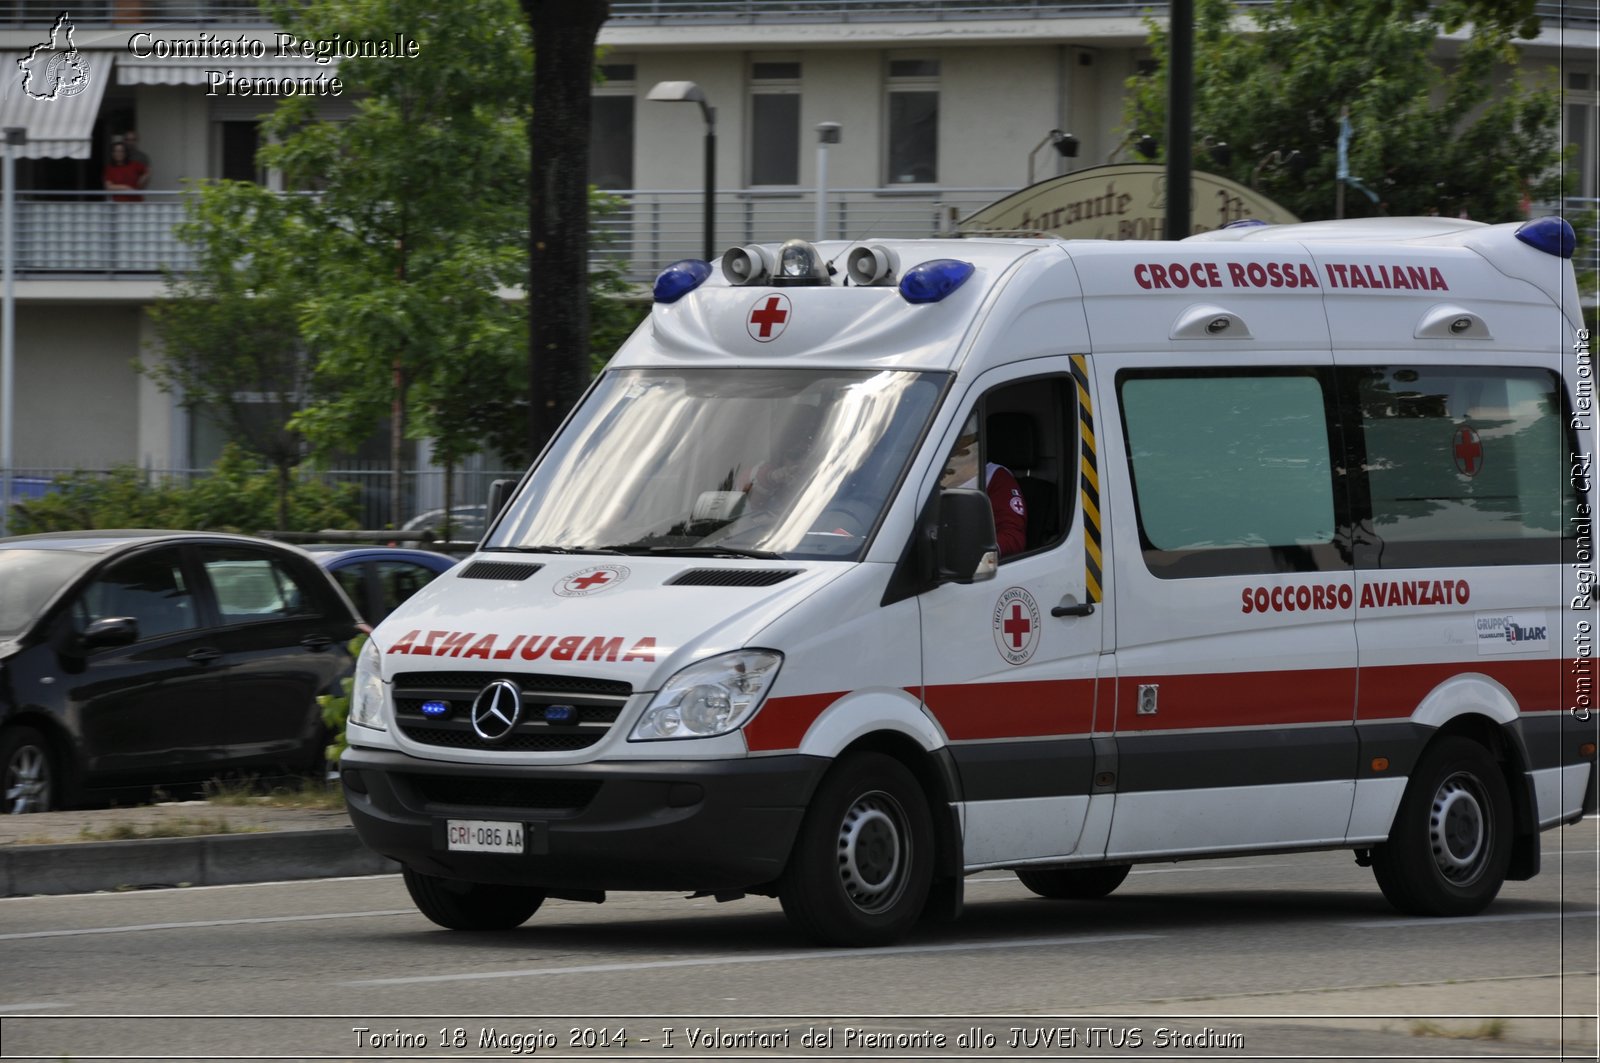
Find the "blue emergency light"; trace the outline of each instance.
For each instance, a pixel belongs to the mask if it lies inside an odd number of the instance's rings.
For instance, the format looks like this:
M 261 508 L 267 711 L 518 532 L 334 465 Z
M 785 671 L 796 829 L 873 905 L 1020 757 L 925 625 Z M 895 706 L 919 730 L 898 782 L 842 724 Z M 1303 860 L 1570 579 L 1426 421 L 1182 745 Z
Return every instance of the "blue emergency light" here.
M 674 303 L 701 285 L 711 275 L 711 267 L 705 260 L 685 259 L 670 264 L 661 271 L 656 280 L 653 288 L 654 302 L 664 304 Z
M 1515 231 L 1516 238 L 1528 245 L 1545 253 L 1564 259 L 1570 259 L 1574 254 L 1576 242 L 1574 230 L 1565 219 L 1553 215 L 1526 222 Z
M 973 263 L 952 259 L 938 259 L 924 262 L 906 271 L 898 285 L 900 293 L 907 302 L 914 304 L 937 303 L 957 290 L 975 271 Z

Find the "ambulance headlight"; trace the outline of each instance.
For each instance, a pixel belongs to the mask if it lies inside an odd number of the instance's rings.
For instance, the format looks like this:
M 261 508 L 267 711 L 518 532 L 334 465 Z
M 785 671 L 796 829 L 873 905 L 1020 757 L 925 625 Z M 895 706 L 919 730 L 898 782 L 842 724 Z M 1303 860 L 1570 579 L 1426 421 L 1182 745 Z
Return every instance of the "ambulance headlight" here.
M 761 650 L 740 650 L 704 660 L 681 670 L 662 686 L 629 736 L 631 741 L 702 738 L 732 732 L 745 724 L 757 711 L 775 680 L 783 659 L 780 653 Z
M 380 675 L 381 656 L 376 643 L 369 638 L 359 653 L 351 691 L 348 719 L 348 723 L 378 730 L 386 729 L 382 719 L 382 710 L 386 700 L 386 689 Z

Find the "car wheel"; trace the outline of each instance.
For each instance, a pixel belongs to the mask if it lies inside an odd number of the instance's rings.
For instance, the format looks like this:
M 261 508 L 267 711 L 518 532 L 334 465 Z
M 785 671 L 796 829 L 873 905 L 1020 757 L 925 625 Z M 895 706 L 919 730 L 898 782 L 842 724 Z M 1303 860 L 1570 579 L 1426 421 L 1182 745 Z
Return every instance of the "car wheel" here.
M 544 892 L 533 888 L 466 882 L 425 874 L 403 866 L 403 879 L 414 904 L 423 915 L 436 924 L 452 930 L 509 930 L 521 925 L 537 911 L 545 899 Z
M 1018 869 L 1016 873 L 1022 884 L 1038 896 L 1051 899 L 1099 899 L 1108 896 L 1125 880 L 1131 869 L 1131 865 L 1122 864 L 1099 867 L 1058 869 Z
M 779 883 L 779 897 L 785 914 L 800 931 L 821 942 L 858 946 L 887 944 L 903 936 L 920 917 L 930 889 L 934 857 L 932 821 L 923 792 L 908 768 L 883 754 L 867 753 L 845 758 L 824 778 L 803 821 L 787 867 Z
M 4 811 L 12 814 L 46 812 L 55 809 L 60 801 L 60 783 L 52 748 L 41 732 L 31 727 L 20 726 L 9 729 L 0 736 L 0 763 L 3 767 Z
M 1511 806 L 1505 778 L 1494 758 L 1479 743 L 1451 735 L 1437 741 L 1423 753 L 1404 795 L 1388 842 L 1372 849 L 1372 866 L 1381 891 L 1396 909 L 1416 915 L 1455 916 L 1474 914 L 1491 903 L 1505 880 L 1511 853 Z

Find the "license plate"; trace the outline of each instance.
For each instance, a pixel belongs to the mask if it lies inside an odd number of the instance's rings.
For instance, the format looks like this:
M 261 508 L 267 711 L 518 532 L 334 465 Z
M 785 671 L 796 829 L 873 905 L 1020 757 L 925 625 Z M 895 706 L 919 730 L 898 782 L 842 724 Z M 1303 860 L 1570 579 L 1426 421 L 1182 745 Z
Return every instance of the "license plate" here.
M 448 851 L 510 853 L 519 854 L 524 852 L 524 825 L 516 822 L 463 820 L 448 820 L 447 825 L 447 847 Z

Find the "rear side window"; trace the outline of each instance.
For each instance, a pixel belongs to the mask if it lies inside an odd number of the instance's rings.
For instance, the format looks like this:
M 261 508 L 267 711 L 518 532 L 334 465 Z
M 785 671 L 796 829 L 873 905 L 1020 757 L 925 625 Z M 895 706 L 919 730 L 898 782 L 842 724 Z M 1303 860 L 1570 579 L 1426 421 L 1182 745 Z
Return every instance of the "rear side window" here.
M 1560 380 L 1550 371 L 1529 368 L 1404 366 L 1345 369 L 1345 384 L 1357 409 L 1365 452 L 1358 465 L 1365 473 L 1374 547 L 1362 549 L 1363 567 L 1392 568 L 1472 564 L 1528 564 L 1560 562 L 1562 540 L 1571 536 L 1576 500 L 1568 473 L 1568 445 Z
M 283 560 L 247 549 L 227 548 L 207 548 L 204 552 L 204 566 L 213 588 L 220 616 L 225 624 L 279 619 L 316 614 L 316 600 L 289 570 Z
M 1118 374 L 1118 392 L 1143 549 L 1150 571 L 1162 578 L 1322 570 L 1345 567 L 1341 530 L 1347 524 L 1342 483 L 1337 482 L 1330 377 L 1314 369 L 1253 370 L 1133 370 Z

